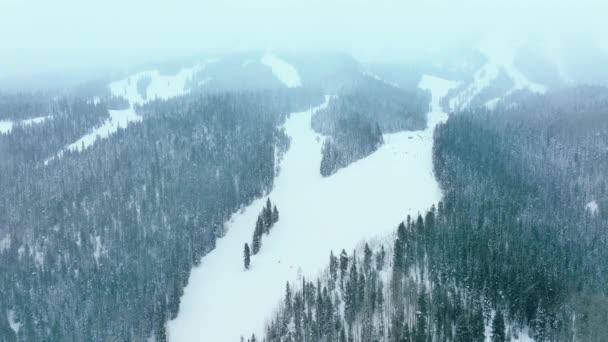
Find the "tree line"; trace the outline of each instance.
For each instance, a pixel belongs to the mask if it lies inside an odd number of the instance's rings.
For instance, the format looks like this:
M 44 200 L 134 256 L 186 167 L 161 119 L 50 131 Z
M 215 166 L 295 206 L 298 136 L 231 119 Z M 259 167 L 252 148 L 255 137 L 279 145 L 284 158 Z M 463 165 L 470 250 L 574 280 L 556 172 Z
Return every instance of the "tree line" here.
M 266 203 L 258 217 L 253 234 L 252 242 L 251 244 L 252 248 L 250 250 L 249 244 L 245 242 L 244 249 L 244 269 L 247 270 L 250 268 L 250 261 L 251 255 L 255 255 L 259 253 L 262 245 L 262 238 L 263 234 L 269 235 L 271 228 L 279 221 L 279 213 L 276 205 L 273 205 L 269 197 Z

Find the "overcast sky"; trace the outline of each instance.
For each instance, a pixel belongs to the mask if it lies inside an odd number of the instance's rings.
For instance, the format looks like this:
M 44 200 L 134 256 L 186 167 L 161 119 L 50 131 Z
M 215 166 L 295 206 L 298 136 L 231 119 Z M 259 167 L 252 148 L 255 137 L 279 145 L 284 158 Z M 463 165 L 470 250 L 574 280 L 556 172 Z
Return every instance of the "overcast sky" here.
M 583 36 L 608 46 L 608 25 L 605 20 L 608 9 L 605 0 L 553 0 L 549 1 L 519 0 L 502 1 L 478 0 L 423 1 L 355 0 L 215 0 L 174 0 L 168 1 L 134 0 L 0 0 L 0 77 L 108 66 L 127 65 L 208 52 L 222 52 L 247 49 L 325 49 L 344 50 L 365 61 L 406 61 L 456 46 L 473 44 L 490 33 L 503 37 L 548 40 L 564 39 L 575 40 Z

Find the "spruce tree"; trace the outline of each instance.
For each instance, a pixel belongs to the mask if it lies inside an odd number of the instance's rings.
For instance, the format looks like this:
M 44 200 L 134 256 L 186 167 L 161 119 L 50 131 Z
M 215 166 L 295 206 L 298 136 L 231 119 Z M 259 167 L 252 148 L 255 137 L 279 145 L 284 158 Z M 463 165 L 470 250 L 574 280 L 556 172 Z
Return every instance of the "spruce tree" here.
M 265 208 L 263 210 L 262 215 L 263 217 L 264 231 L 267 235 L 273 223 L 272 218 L 272 205 L 270 200 L 268 197 Z
M 292 305 L 292 293 L 290 287 L 289 282 L 286 283 L 285 300 L 285 307 L 288 314 L 289 315 L 291 315 Z
M 376 265 L 377 271 L 382 271 L 384 267 L 385 260 L 385 256 L 386 252 L 385 253 L 384 245 L 382 245 L 379 253 L 376 254 Z
M 455 342 L 467 342 L 472 341 L 471 331 L 470 331 L 468 322 L 467 321 L 465 314 L 462 314 L 458 316 L 456 323 L 456 329 Z
M 368 243 L 366 243 L 364 249 L 364 270 L 365 274 L 369 274 L 371 267 L 373 253 L 369 247 Z
M 483 312 L 481 308 L 481 304 L 475 304 L 474 312 L 471 318 L 471 340 L 475 342 L 484 342 L 485 338 L 485 328 Z
M 506 339 L 504 318 L 502 312 L 499 310 L 497 310 L 492 323 L 492 336 L 491 338 L 492 342 L 504 342 Z
M 418 298 L 418 306 L 416 314 L 416 329 L 415 342 L 426 342 L 427 322 L 427 299 L 426 290 L 424 285 L 421 290 L 420 294 Z
M 275 206 L 277 205 L 273 206 L 272 217 L 272 223 L 274 224 L 278 222 L 279 218 L 279 213 L 277 207 Z
M 345 277 L 348 265 L 348 258 L 347 254 L 344 249 L 343 249 L 340 255 L 340 269 L 341 285 L 343 285 L 344 277 Z
M 248 243 L 245 243 L 244 246 L 243 258 L 244 262 L 244 268 L 245 270 L 249 270 L 250 266 L 250 249 Z
M 329 266 L 330 276 L 333 282 L 337 281 L 338 262 L 337 258 L 333 255 L 333 251 L 330 251 L 330 259 Z
M 261 240 L 264 228 L 263 229 L 263 225 L 261 217 L 259 217 L 254 231 L 252 242 L 252 254 L 255 255 L 258 253 L 261 247 Z

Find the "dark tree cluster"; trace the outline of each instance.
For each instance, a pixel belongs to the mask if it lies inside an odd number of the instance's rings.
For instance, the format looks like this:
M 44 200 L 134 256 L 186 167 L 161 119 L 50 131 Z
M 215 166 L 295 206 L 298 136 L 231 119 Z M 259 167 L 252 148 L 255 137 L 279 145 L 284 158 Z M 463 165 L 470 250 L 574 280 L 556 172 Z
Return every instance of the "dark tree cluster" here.
M 441 99 L 441 105 L 446 112 L 450 112 L 452 110 L 460 111 L 466 108 L 474 108 L 486 105 L 489 101 L 502 98 L 510 92 L 514 88 L 515 83 L 503 69 L 500 69 L 495 78 L 492 79 L 488 85 L 478 92 L 474 94 L 470 94 L 472 86 L 475 90 L 475 82 L 477 82 L 472 76 L 457 86 L 449 90 L 446 96 Z M 455 108 L 450 108 L 450 102 L 455 100 L 457 104 Z M 464 102 L 468 97 L 468 102 L 464 103 Z
M 353 84 L 343 88 L 339 95 L 331 99 L 327 107 L 317 112 L 312 118 L 312 127 L 318 132 L 328 136 L 323 146 L 320 170 L 322 176 L 328 176 L 353 162 L 369 155 L 378 149 L 383 143 L 382 133 L 404 130 L 411 130 L 424 129 L 426 125 L 426 115 L 428 111 L 430 99 L 429 94 L 418 89 L 412 90 L 405 90 L 368 76 L 360 76 Z
M 341 119 L 332 136 L 328 137 L 323 144 L 322 151 L 322 157 L 320 167 L 320 172 L 323 177 L 328 176 L 349 165 L 353 162 L 369 155 L 376 151 L 383 143 L 383 135 L 378 125 L 373 125 L 362 117 L 358 115 L 354 114 L 346 118 Z
M 316 131 L 325 135 L 331 135 L 340 125 L 340 120 L 357 113 L 365 120 L 378 125 L 383 132 L 391 133 L 406 130 L 420 130 L 426 128 L 426 115 L 429 109 L 430 99 L 430 94 L 416 87 L 404 89 L 370 76 L 362 76 L 353 80 L 351 84 L 344 86 L 330 102 L 327 108 L 318 112 L 313 118 L 312 126 Z
M 257 254 L 260 250 L 262 245 L 262 237 L 264 234 L 268 235 L 271 229 L 274 225 L 279 219 L 279 213 L 276 206 L 272 204 L 270 198 L 268 198 L 266 204 L 263 208 L 262 212 L 259 214 L 253 234 L 252 243 L 252 253 L 253 255 Z
M 48 111 L 36 116 L 49 116 L 44 122 L 30 125 L 15 125 L 10 133 L 0 135 L 0 174 L 4 175 L 0 179 L 0 184 L 6 186 L 4 194 L 10 195 L 15 177 L 18 173 L 23 177 L 33 173 L 32 166 L 41 164 L 50 157 L 54 156 L 60 150 L 78 139 L 106 121 L 109 117 L 108 107 L 104 101 L 97 104 L 85 99 L 70 99 L 64 98 L 49 104 Z
M 10 134 L 0 136 L 0 193 L 0 298 L 0 341 L 143 341 L 152 336 L 157 341 L 165 340 L 165 322 L 177 314 L 181 295 L 192 267 L 215 246 L 216 239 L 224 234 L 224 223 L 232 213 L 270 190 L 276 171 L 276 155 L 287 148 L 288 139 L 279 127 L 287 113 L 306 109 L 321 102 L 309 103 L 300 99 L 298 89 L 293 91 L 220 94 L 209 96 L 192 95 L 165 101 L 155 101 L 137 109 L 144 119 L 103 139 L 81 152 L 69 152 L 46 165 L 42 162 L 107 118 L 108 112 L 102 102 L 98 106 L 85 101 L 71 103 L 45 123 L 16 129 Z M 9 316 L 21 326 L 17 337 L 9 324 Z
M 433 208 L 426 216 L 426 221 L 420 216 L 414 221 L 409 218 L 398 226 L 398 235 L 391 249 L 380 244 L 375 252 L 368 243 L 361 249 L 362 257 L 358 257 L 355 250 L 350 258 L 343 249 L 338 258 L 331 252 L 326 276 L 315 283 L 303 279 L 295 291 L 287 283 L 284 302 L 267 327 L 263 341 L 316 341 L 357 342 L 380 341 L 411 342 L 444 341 L 483 342 L 486 325 L 494 329 L 491 336 L 494 341 L 505 341 L 505 323 L 500 309 L 484 299 L 448 280 L 437 279 L 430 275 L 424 250 L 424 239 L 417 230 L 433 229 L 437 218 Z
M 52 98 L 57 94 L 51 93 L 0 93 L 0 120 L 12 120 L 17 121 L 37 117 L 50 115 L 55 102 Z
M 494 111 L 477 110 L 453 116 L 435 132 L 434 161 L 435 173 L 444 192 L 444 199 L 423 216 L 408 218 L 399 225 L 391 248 L 385 247 L 390 259 L 366 245 L 362 258 L 331 255 L 327 275 L 316 283 L 303 281 L 296 291 L 292 291 L 268 325 L 264 341 L 416 341 L 508 341 L 525 331 L 536 341 L 605 341 L 608 337 L 605 319 L 608 315 L 608 188 L 606 184 L 608 169 L 608 91 L 604 88 L 582 87 L 542 95 L 516 94 Z M 585 207 L 592 199 L 597 205 L 597 210 Z

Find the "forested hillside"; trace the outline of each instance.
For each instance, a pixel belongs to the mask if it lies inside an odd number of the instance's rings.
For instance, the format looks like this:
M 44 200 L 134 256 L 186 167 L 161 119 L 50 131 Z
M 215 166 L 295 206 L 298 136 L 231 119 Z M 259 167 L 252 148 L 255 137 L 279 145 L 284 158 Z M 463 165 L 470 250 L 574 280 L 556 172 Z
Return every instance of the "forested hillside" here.
M 320 169 L 322 175 L 327 176 L 357 160 L 369 155 L 378 149 L 383 142 L 382 133 L 391 133 L 406 130 L 423 130 L 426 126 L 426 114 L 429 109 L 430 95 L 416 87 L 404 89 L 368 75 L 359 75 L 353 83 L 342 88 L 336 97 L 332 98 L 327 108 L 316 113 L 312 120 L 312 127 L 318 132 L 328 137 L 323 147 L 323 157 Z
M 369 244 L 355 252 L 330 256 L 327 272 L 317 282 L 303 279 L 301 283 L 288 285 L 284 302 L 270 322 L 265 336 L 247 338 L 268 341 L 463 341 L 505 341 L 529 336 L 536 341 L 605 341 L 608 337 L 605 319 L 608 315 L 608 215 L 608 190 L 605 176 L 608 172 L 608 90 L 604 88 L 582 87 L 537 95 L 524 92 L 516 93 L 495 110 L 480 109 L 454 115 L 435 131 L 434 163 L 436 175 L 444 192 L 444 199 L 427 213 L 400 223 L 396 234 L 388 244 Z
M 323 99 L 320 92 L 301 89 L 186 96 L 165 101 L 155 101 L 138 108 L 143 119 L 80 152 L 66 151 L 61 158 L 44 165 L 43 161 L 108 117 L 106 105 L 79 100 L 60 105 L 52 112 L 53 118 L 35 126 L 16 127 L 10 134 L 0 135 L 1 166 L 0 191 L 4 194 L 0 201 L 0 341 L 141 341 L 153 336 L 158 342 L 165 339 L 165 321 L 177 314 L 179 300 L 191 269 L 214 246 L 216 239 L 223 235 L 223 225 L 229 215 L 270 188 L 277 170 L 277 156 L 288 147 L 289 141 L 279 127 L 286 114 L 320 103 Z

